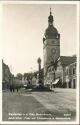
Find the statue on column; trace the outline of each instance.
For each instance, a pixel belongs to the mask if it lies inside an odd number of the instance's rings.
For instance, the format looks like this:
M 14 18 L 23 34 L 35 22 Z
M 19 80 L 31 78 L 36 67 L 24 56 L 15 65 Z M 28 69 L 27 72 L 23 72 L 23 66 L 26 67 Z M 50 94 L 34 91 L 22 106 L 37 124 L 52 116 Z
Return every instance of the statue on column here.
M 41 61 L 40 56 L 37 61 L 38 63 L 38 72 L 39 70 L 38 80 L 39 86 L 42 86 L 43 85 L 42 81 L 42 77 L 41 68 Z

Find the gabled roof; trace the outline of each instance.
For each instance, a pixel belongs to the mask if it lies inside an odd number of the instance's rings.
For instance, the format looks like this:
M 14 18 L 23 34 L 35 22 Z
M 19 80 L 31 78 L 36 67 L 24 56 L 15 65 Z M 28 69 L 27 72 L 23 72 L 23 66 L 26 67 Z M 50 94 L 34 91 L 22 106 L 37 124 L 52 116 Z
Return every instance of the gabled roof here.
M 76 62 L 76 56 L 60 56 L 60 60 L 63 66 L 67 66 L 71 64 Z

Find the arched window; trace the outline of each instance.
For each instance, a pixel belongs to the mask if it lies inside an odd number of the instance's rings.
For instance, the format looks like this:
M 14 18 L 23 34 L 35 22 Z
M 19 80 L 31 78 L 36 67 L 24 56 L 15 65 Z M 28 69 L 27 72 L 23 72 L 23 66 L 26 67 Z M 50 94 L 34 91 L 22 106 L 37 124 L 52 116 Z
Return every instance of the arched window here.
M 73 74 L 76 74 L 76 68 L 74 66 L 73 70 Z

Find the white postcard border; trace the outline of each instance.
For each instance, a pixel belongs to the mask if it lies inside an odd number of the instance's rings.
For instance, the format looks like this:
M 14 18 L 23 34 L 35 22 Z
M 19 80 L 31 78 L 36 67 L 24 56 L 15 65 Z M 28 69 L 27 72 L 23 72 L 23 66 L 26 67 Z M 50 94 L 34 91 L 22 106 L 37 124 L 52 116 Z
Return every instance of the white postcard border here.
M 3 4 L 75 4 L 77 7 L 77 20 L 76 18 L 77 22 L 77 48 L 76 46 L 77 50 L 77 82 L 76 95 L 76 99 L 77 101 L 76 102 L 77 106 L 76 104 L 76 109 L 77 115 L 76 113 L 77 118 L 75 122 L 69 122 L 71 121 L 67 122 L 56 122 L 54 121 L 50 122 L 52 121 L 42 122 L 41 121 L 39 122 L 40 121 L 36 122 L 38 121 L 34 122 L 30 121 L 32 122 L 18 121 L 9 122 L 11 121 L 7 122 L 9 121 L 2 121 L 2 107 L 1 109 L 2 105 L 2 67 L 1 69 L 2 65 L 2 60 L 0 60 L 0 77 L 1 75 L 0 80 L 0 105 L 1 103 L 0 110 L 0 118 L 1 124 L 74 124 L 74 125 L 79 123 L 79 1 L 1 1 L 0 4 L 1 8 Z M 0 21 L 0 27 L 1 25 L 1 19 Z M 0 28 L 0 32 L 1 34 L 1 30 Z M 1 36 L 0 34 L 0 38 L 1 40 Z M 2 10 L 1 11 L 2 13 Z

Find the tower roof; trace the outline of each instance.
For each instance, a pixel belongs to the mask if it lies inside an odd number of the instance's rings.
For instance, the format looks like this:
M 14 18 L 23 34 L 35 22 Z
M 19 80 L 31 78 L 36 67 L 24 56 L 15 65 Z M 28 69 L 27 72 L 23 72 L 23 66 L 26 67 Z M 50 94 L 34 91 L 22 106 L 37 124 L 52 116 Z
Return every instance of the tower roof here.
M 45 31 L 45 37 L 48 38 L 56 38 L 58 34 L 58 33 L 57 29 L 53 26 L 49 26 Z
M 60 59 L 63 66 L 67 66 L 73 63 L 75 63 L 77 58 L 75 57 L 77 56 L 60 56 Z
M 53 22 L 54 21 L 53 16 L 51 11 L 51 7 L 50 9 L 50 14 L 48 18 L 48 27 L 45 31 L 45 37 L 50 39 L 54 38 L 58 38 L 58 34 L 59 36 L 57 29 L 54 27 Z

